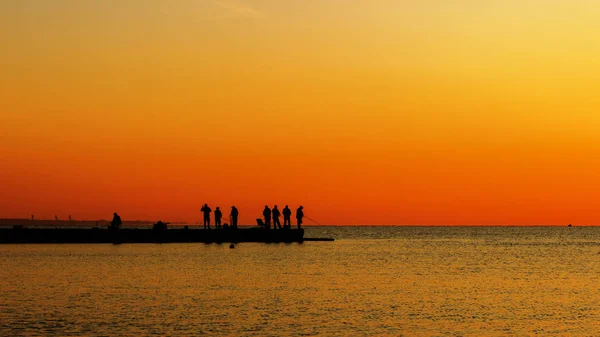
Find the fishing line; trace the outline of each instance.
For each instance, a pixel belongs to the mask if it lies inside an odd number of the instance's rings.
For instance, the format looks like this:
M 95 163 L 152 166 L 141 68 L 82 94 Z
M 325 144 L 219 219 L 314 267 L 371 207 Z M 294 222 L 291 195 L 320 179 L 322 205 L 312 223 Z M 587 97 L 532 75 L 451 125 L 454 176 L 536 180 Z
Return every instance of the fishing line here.
M 304 216 L 304 217 L 310 220 L 320 226 L 324 226 L 322 225 L 318 222 L 305 215 Z

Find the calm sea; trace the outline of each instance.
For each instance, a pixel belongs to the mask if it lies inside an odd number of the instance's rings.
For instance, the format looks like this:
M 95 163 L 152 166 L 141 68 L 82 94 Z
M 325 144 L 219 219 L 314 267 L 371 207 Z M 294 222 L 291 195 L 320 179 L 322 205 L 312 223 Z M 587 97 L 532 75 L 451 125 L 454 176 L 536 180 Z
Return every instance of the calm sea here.
M 329 236 L 337 238 L 335 242 L 307 242 L 303 244 L 265 244 L 243 243 L 230 250 L 228 244 L 18 245 L 0 245 L 0 336 L 133 336 L 160 335 L 183 336 L 215 335 L 232 336 L 307 336 L 320 335 L 343 336 L 504 336 L 553 335 L 600 336 L 600 228 L 566 227 L 315 227 L 307 229 L 307 237 Z

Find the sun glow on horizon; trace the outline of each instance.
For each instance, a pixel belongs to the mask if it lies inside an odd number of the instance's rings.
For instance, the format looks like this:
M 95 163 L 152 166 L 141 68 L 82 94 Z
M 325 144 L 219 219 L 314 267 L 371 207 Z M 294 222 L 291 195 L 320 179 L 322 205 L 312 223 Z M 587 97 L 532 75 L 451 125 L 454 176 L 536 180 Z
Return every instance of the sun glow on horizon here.
M 420 1 L 317 1 L 164 1 L 153 0 L 120 2 L 63 0 L 56 2 L 10 0 L 0 3 L 0 41 L 5 47 L 0 56 L 0 158 L 0 217 L 26 217 L 33 212 L 44 218 L 70 214 L 79 219 L 106 218 L 116 210 L 126 218 L 200 222 L 199 207 L 206 202 L 226 209 L 235 204 L 241 211 L 240 223 L 252 223 L 265 205 L 304 205 L 309 216 L 329 224 L 599 224 L 600 191 L 600 99 L 595 89 L 600 87 L 600 46 L 594 42 L 599 33 L 600 8 L 594 1 Z

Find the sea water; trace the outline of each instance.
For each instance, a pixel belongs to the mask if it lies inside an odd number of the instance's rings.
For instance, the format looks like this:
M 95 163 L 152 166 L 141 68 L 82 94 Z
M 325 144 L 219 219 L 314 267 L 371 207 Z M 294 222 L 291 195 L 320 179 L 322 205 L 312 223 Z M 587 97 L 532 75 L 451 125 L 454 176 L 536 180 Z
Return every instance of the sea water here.
M 242 243 L 230 250 L 229 244 L 123 244 L 0 245 L 0 336 L 109 336 L 156 335 L 187 336 L 213 335 L 218 336 L 453 336 L 600 335 L 600 228 L 580 227 L 306 227 L 306 237 L 335 237 L 336 242 L 306 242 L 302 244 L 276 244 Z

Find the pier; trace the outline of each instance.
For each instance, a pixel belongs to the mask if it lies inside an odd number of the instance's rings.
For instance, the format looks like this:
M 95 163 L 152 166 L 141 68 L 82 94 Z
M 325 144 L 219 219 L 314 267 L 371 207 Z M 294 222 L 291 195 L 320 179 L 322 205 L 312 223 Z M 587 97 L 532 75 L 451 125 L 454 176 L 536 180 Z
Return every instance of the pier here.
M 304 238 L 304 229 L 293 229 L 269 230 L 261 228 L 215 229 L 210 230 L 182 228 L 171 228 L 162 230 L 142 228 L 124 228 L 117 230 L 96 227 L 90 228 L 29 228 L 16 226 L 12 228 L 0 228 L 0 244 L 23 243 L 195 243 L 238 243 L 242 242 L 287 243 L 310 241 L 334 241 L 330 238 Z

